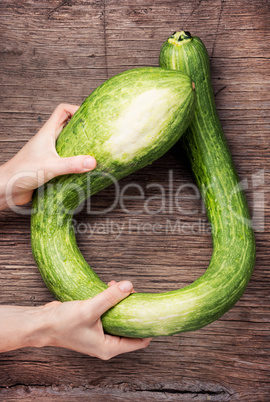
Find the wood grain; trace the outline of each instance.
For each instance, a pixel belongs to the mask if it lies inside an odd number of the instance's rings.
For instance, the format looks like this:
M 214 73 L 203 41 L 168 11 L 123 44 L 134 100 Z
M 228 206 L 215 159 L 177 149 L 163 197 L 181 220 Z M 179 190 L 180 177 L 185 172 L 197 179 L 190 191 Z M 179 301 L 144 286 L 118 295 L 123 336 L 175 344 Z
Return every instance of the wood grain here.
M 0 400 L 41 400 L 148 401 L 171 400 L 268 401 L 270 392 L 269 355 L 270 316 L 269 277 L 269 194 L 270 172 L 269 158 L 270 52 L 270 20 L 269 3 L 265 0 L 193 0 L 188 2 L 172 0 L 119 0 L 90 1 L 74 0 L 53 1 L 31 0 L 1 0 L 0 5 L 0 122 L 0 164 L 9 159 L 44 123 L 58 103 L 63 101 L 80 104 L 90 92 L 109 77 L 126 69 L 148 65 L 157 66 L 160 46 L 172 32 L 183 28 L 203 39 L 211 58 L 212 79 L 218 110 L 239 175 L 244 182 L 250 208 L 256 223 L 257 259 L 254 273 L 244 295 L 234 308 L 218 321 L 196 332 L 155 339 L 147 349 L 118 357 L 106 362 L 66 350 L 54 348 L 33 349 L 29 348 L 2 354 L 0 358 Z M 92 199 L 91 206 L 99 215 L 88 215 L 86 206 L 75 218 L 81 229 L 77 235 L 79 247 L 87 260 L 104 281 L 131 279 L 137 291 L 164 291 L 186 285 L 202 274 L 207 267 L 211 254 L 211 241 L 205 213 L 200 200 L 195 198 L 191 186 L 193 179 L 182 151 L 176 147 L 159 161 L 120 182 L 121 190 L 129 183 L 141 184 L 144 191 L 144 199 L 126 201 L 127 214 L 119 204 L 108 214 L 100 213 L 114 201 L 114 188 L 108 188 Z M 31 254 L 29 217 L 8 210 L 0 212 L 0 259 L 1 303 L 34 306 L 53 300 L 40 277 Z M 167 197 L 165 210 L 155 215 L 161 204 L 158 199 L 148 200 L 157 193 L 147 186 L 156 182 L 163 186 L 168 197 L 171 185 L 174 196 L 181 186 L 185 186 L 176 203 L 170 207 Z M 265 202 L 258 204 L 258 192 Z M 159 225 L 155 233 L 150 230 L 155 224 Z M 150 213 L 145 209 L 147 199 Z M 170 229 L 179 221 L 175 230 Z

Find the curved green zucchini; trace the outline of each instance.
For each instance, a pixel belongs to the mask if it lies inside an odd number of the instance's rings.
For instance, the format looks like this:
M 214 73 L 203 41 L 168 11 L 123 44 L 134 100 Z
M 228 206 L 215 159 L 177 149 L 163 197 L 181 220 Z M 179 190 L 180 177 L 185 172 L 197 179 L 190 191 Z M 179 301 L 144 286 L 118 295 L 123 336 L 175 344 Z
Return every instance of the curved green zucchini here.
M 31 238 L 33 255 L 46 285 L 57 298 L 62 301 L 91 298 L 108 287 L 88 265 L 77 246 L 72 221 L 73 212 L 85 199 L 125 176 L 151 163 L 165 153 L 180 137 L 190 123 L 195 104 L 195 94 L 193 82 L 186 74 L 161 68 L 141 68 L 124 72 L 108 80 L 93 92 L 85 101 L 61 133 L 57 141 L 56 148 L 61 157 L 83 154 L 93 155 L 98 162 L 95 170 L 85 174 L 62 176 L 52 180 L 35 192 L 32 205 L 34 211 L 31 218 Z M 103 315 L 102 322 L 106 332 L 125 336 L 144 337 L 175 332 L 175 315 L 172 311 L 174 300 L 168 301 L 166 294 L 155 295 L 138 293 L 132 295 Z
M 183 289 L 182 296 L 186 295 L 185 323 L 180 330 L 193 330 L 203 326 L 219 318 L 237 302 L 243 293 L 250 279 L 255 263 L 255 240 L 245 195 L 241 187 L 223 131 L 216 110 L 210 75 L 210 64 L 206 48 L 198 37 L 191 37 L 190 32 L 175 32 L 163 45 L 160 54 L 160 66 L 166 68 L 187 73 L 191 77 L 195 84 L 197 102 L 193 119 L 187 131 L 180 140 L 187 154 L 199 189 L 204 200 L 208 217 L 212 230 L 213 252 L 209 267 L 204 274 L 190 286 Z
M 120 336 L 143 337 L 174 334 L 179 332 L 196 330 L 217 319 L 233 306 L 242 294 L 251 276 L 255 259 L 255 244 L 245 197 L 238 184 L 238 180 L 215 108 L 210 78 L 209 62 L 206 50 L 200 40 L 182 32 L 176 34 L 165 43 L 161 51 L 160 62 L 166 68 L 184 68 L 194 80 L 198 100 L 194 118 L 188 131 L 185 135 L 184 145 L 189 156 L 193 170 L 207 207 L 209 219 L 213 226 L 213 254 L 209 267 L 202 276 L 190 285 L 178 290 L 159 294 L 151 293 L 136 293 L 131 295 L 103 315 L 102 322 L 106 332 Z M 70 190 L 70 184 L 79 182 L 80 187 L 87 188 L 86 177 L 93 177 L 89 174 L 82 176 L 57 178 L 52 184 L 58 184 L 58 190 L 49 185 L 45 186 L 43 195 L 35 194 L 34 205 L 38 211 L 32 216 L 32 246 L 34 255 L 44 280 L 49 288 L 59 300 L 81 299 L 92 297 L 107 287 L 90 268 L 83 258 L 77 247 L 70 216 L 64 211 L 67 207 L 73 209 L 87 195 Z M 85 125 L 88 107 L 99 105 L 92 113 L 102 111 L 101 102 L 95 102 L 94 91 L 93 99 L 76 114 L 59 138 L 57 149 L 61 156 L 68 156 L 84 149 L 88 143 L 77 137 L 81 135 L 82 128 L 79 124 Z M 89 152 L 97 158 L 100 166 L 99 172 L 112 172 L 118 179 L 151 162 L 146 155 L 151 154 L 157 141 L 155 137 L 152 147 L 145 152 L 142 165 L 131 166 L 137 154 L 132 152 L 130 161 L 119 159 L 116 164 L 111 154 L 105 153 L 105 159 L 96 133 L 93 142 L 89 133 L 88 141 L 92 143 Z M 110 177 L 98 177 L 91 180 L 91 195 L 110 184 Z M 180 112 L 181 121 L 185 113 L 191 113 L 191 104 L 190 110 L 180 107 L 164 122 L 169 136 L 172 123 Z M 86 132 L 92 131 L 101 118 L 94 114 L 91 124 L 87 126 Z M 155 77 L 157 89 L 166 75 L 159 80 Z M 179 91 L 179 105 L 183 100 L 183 94 Z M 156 153 L 153 159 L 161 155 L 166 150 L 162 148 L 162 152 Z M 183 129 L 184 124 L 177 123 L 178 129 Z M 132 88 L 130 103 L 134 98 L 134 93 Z M 137 165 L 141 159 L 138 151 Z M 166 145 L 168 149 L 175 140 Z M 158 118 L 158 111 L 153 118 Z M 114 93 L 117 96 L 119 89 Z

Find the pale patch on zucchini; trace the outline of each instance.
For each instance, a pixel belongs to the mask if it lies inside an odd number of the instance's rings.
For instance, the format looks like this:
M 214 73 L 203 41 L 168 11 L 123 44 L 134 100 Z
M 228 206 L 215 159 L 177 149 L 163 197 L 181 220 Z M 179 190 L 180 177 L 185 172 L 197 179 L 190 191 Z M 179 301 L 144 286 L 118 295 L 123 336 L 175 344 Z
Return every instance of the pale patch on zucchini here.
M 156 88 L 142 93 L 135 97 L 128 106 L 121 114 L 115 123 L 114 130 L 114 134 L 104 143 L 104 149 L 111 154 L 114 160 L 123 161 L 127 162 L 133 159 L 137 153 L 146 148 L 163 133 L 164 121 L 166 122 L 170 113 L 172 113 L 172 99 L 174 95 L 176 106 L 178 101 L 171 90 L 167 88 L 159 89 Z M 169 97 L 170 102 L 167 101 Z

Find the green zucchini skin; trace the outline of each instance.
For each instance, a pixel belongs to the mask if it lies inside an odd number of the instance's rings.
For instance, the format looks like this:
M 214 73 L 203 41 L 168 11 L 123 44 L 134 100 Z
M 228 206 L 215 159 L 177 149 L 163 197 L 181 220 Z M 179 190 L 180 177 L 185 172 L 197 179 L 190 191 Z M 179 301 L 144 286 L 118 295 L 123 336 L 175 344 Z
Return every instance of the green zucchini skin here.
M 191 124 L 184 135 L 180 140 L 188 156 L 192 170 L 206 207 L 208 218 L 212 228 L 213 254 L 208 268 L 205 273 L 191 285 L 183 289 L 183 294 L 188 291 L 190 295 L 187 301 L 185 331 L 197 329 L 219 318 L 233 306 L 242 295 L 250 279 L 254 267 L 256 250 L 254 233 L 252 227 L 246 197 L 240 186 L 239 181 L 216 109 L 210 75 L 210 64 L 206 48 L 198 37 L 193 37 L 187 32 L 182 31 L 174 33 L 163 45 L 160 54 L 160 66 L 166 68 L 187 73 L 191 77 L 195 84 L 197 102 L 194 115 Z
M 91 298 L 108 287 L 88 265 L 77 246 L 72 220 L 74 211 L 85 199 L 125 176 L 153 162 L 174 145 L 190 124 L 195 105 L 195 93 L 192 81 L 186 74 L 165 69 L 148 67 L 126 71 L 108 80 L 94 91 L 85 101 L 60 134 L 56 146 L 57 151 L 61 157 L 83 154 L 93 155 L 98 162 L 95 171 L 83 174 L 63 176 L 54 179 L 36 191 L 33 198 L 31 222 L 31 238 L 33 255 L 45 283 L 58 300 L 65 301 Z M 179 326 L 174 324 L 178 313 L 174 303 L 175 291 L 167 294 L 133 294 L 103 315 L 102 320 L 105 332 L 117 335 L 135 337 L 147 337 L 153 335 L 163 335 L 178 332 Z M 168 300 L 168 295 L 174 298 Z

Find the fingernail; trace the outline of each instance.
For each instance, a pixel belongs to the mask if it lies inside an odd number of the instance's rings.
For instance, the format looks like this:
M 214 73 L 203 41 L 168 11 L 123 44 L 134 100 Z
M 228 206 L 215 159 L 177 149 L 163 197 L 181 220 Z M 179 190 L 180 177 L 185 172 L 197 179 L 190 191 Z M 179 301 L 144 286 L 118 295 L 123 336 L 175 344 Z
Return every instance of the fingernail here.
M 122 281 L 124 282 L 120 282 L 118 285 L 119 288 L 122 292 L 127 293 L 131 291 L 133 287 L 132 283 L 129 281 Z
M 89 156 L 84 159 L 83 164 L 84 168 L 88 170 L 92 169 L 96 166 L 96 162 L 95 158 L 94 158 L 90 156 Z

